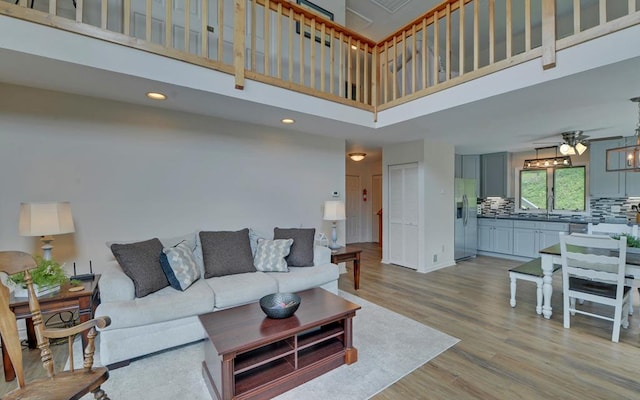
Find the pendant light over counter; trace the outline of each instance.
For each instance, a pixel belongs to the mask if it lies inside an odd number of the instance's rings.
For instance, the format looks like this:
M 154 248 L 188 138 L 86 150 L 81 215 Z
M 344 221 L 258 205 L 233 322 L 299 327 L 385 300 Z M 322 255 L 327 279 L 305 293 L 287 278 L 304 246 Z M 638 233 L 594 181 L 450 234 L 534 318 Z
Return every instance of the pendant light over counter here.
M 630 100 L 638 105 L 638 121 L 634 135 L 636 140 L 634 145 L 627 146 L 609 149 L 606 150 L 606 171 L 609 172 L 621 171 L 634 172 L 640 172 L 640 97 L 631 98 Z

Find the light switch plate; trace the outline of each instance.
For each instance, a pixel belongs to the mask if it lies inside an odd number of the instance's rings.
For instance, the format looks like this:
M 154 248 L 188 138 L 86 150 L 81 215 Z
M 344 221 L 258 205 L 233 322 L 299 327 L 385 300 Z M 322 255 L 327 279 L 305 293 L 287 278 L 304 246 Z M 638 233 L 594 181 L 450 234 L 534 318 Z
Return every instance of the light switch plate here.
M 611 208 L 611 212 L 613 212 L 617 213 L 621 211 L 621 207 L 618 205 L 612 205 Z

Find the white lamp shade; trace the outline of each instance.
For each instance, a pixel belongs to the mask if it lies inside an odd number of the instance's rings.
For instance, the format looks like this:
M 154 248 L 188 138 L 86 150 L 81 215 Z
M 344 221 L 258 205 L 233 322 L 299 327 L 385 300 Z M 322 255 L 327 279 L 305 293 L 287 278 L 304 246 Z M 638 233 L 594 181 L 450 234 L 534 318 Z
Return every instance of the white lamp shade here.
M 340 201 L 325 201 L 324 206 L 324 215 L 322 219 L 332 221 L 345 220 L 346 218 L 345 210 L 345 206 L 344 202 Z
M 70 233 L 75 231 L 71 210 L 69 202 L 53 202 L 51 203 L 21 203 L 20 207 L 19 224 L 19 234 L 22 236 L 43 236 Z

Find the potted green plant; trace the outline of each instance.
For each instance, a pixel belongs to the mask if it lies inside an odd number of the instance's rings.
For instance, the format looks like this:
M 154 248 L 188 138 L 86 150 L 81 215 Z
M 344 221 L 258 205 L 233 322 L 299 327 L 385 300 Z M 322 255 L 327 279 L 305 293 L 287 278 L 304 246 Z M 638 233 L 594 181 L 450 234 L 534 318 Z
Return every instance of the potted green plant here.
M 59 291 L 61 285 L 69 281 L 69 279 L 61 265 L 53 260 L 46 260 L 38 256 L 35 259 L 37 264 L 36 268 L 30 271 L 32 278 L 36 295 L 39 296 L 52 293 Z M 15 297 L 28 297 L 24 272 L 10 276 L 11 281 L 15 283 L 14 294 Z

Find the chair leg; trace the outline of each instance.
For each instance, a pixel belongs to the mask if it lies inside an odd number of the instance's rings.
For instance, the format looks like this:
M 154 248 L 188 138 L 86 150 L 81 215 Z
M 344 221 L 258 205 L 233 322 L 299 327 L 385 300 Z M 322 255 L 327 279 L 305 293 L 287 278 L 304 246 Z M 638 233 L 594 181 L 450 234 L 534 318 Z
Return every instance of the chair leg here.
M 94 398 L 96 400 L 110 400 L 105 391 L 100 388 L 97 388 L 94 392 L 93 390 Z
M 576 304 L 576 299 L 574 298 L 569 298 L 570 309 L 573 310 L 575 310 Z M 579 302 L 579 304 L 583 304 L 584 300 L 582 299 L 580 299 Z M 571 311 L 571 315 L 575 315 L 575 311 Z
M 570 328 L 570 314 L 569 310 L 570 306 L 567 305 L 572 301 L 575 303 L 575 299 L 569 297 L 567 293 L 563 293 L 563 305 L 564 303 L 563 312 L 563 320 L 564 328 Z
M 516 307 L 516 298 L 515 300 L 516 292 L 516 279 L 513 275 L 510 278 L 510 303 L 511 307 Z
M 538 315 L 542 314 L 542 308 L 543 294 L 542 290 L 543 282 L 541 278 L 540 280 L 536 281 L 537 288 L 536 291 L 536 312 Z
M 622 315 L 622 308 L 616 307 L 615 312 L 614 310 L 615 315 L 614 316 L 612 338 L 612 342 L 613 342 L 617 343 L 619 340 L 620 330 Z

